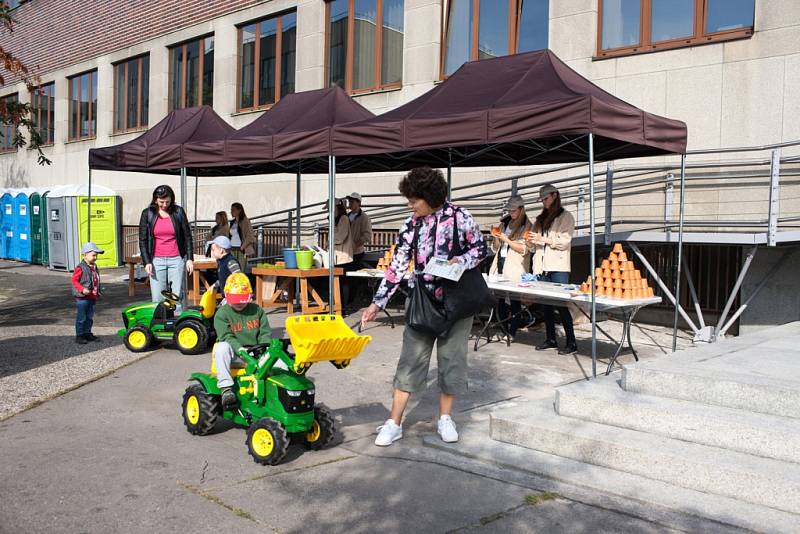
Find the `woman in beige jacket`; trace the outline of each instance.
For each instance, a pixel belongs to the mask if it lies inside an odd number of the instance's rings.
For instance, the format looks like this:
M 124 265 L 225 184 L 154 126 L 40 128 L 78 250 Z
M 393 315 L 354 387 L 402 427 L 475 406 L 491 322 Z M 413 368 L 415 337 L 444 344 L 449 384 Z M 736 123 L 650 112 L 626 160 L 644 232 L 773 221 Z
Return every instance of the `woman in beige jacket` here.
M 351 234 L 351 227 L 346 208 L 344 199 L 337 199 L 335 206 L 335 226 L 334 235 L 335 257 L 335 265 L 343 267 L 353 261 L 353 238 Z
M 534 251 L 533 264 L 533 273 L 540 275 L 540 280 L 564 284 L 569 283 L 569 275 L 571 267 L 570 256 L 571 241 L 575 223 L 572 215 L 561 206 L 560 193 L 555 186 L 548 184 L 540 189 L 539 199 L 543 205 L 543 210 L 534 222 L 533 232 L 527 242 L 529 248 Z M 566 340 L 565 348 L 559 350 L 558 354 L 569 354 L 577 352 L 577 348 L 573 326 L 572 316 L 566 307 L 558 307 L 561 323 L 565 330 Z M 556 340 L 554 310 L 554 306 L 544 306 L 547 339 L 536 349 L 543 350 L 558 347 Z
M 520 282 L 523 273 L 529 272 L 530 260 L 530 254 L 524 240 L 526 233 L 532 230 L 532 225 L 525 212 L 524 199 L 518 195 L 512 195 L 507 202 L 505 208 L 509 215 L 500 220 L 499 231 L 493 230 L 492 248 L 495 253 L 494 259 L 490 269 L 490 275 L 500 275 L 504 278 L 516 283 Z M 511 338 L 515 337 L 518 327 L 521 306 L 519 300 L 508 300 L 503 298 L 498 301 L 498 316 L 501 321 L 507 322 L 508 326 L 506 330 Z
M 231 205 L 231 210 L 232 220 L 230 226 L 230 236 L 232 247 L 231 252 L 240 264 L 243 270 L 247 271 L 247 257 L 255 257 L 256 253 L 256 238 L 249 220 L 241 203 L 236 202 Z

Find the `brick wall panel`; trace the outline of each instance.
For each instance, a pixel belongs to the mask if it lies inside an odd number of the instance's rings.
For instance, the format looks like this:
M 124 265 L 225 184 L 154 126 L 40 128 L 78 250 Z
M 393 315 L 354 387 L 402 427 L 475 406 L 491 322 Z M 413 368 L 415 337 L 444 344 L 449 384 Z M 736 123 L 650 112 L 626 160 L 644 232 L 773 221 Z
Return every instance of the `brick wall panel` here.
M 0 43 L 40 75 L 102 55 L 239 10 L 263 3 L 269 0 L 206 0 L 193 2 L 176 0 L 169 1 L 135 0 L 32 0 L 12 12 L 16 21 L 13 34 L 4 29 L 0 30 Z M 8 85 L 17 81 L 0 67 L 0 72 Z

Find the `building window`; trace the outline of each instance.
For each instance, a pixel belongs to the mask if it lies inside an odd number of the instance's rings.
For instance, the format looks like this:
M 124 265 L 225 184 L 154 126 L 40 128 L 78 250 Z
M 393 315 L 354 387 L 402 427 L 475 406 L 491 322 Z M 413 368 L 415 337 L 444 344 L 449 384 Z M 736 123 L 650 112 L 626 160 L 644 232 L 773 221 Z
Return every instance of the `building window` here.
M 141 56 L 114 65 L 114 132 L 122 132 L 140 130 L 146 128 L 148 124 L 149 108 L 149 56 Z
M 598 57 L 608 57 L 647 52 L 655 50 L 682 47 L 751 36 L 753 32 L 755 0 L 600 0 L 599 12 Z
M 0 124 L 0 141 L 0 153 L 16 152 L 17 148 L 14 143 L 14 139 L 17 131 L 13 124 L 4 124 Z M 0 111 L 5 112 L 8 108 L 8 106 L 15 106 L 18 102 L 18 94 L 12 94 L 0 98 Z
M 449 76 L 465 62 L 548 48 L 549 0 L 449 0 L 443 4 L 444 38 L 442 69 L 442 77 Z
M 275 17 L 265 19 L 240 27 L 238 32 L 239 46 L 238 78 L 239 82 L 239 96 L 237 108 L 241 111 L 261 108 L 275 104 L 281 97 L 295 92 L 296 26 L 297 22 L 296 11 Z
M 68 78 L 69 94 L 69 128 L 68 139 L 72 141 L 96 137 L 97 97 L 97 71 L 95 70 L 83 74 Z
M 55 121 L 54 104 L 55 100 L 54 95 L 54 82 L 40 86 L 31 92 L 31 117 L 41 138 L 42 145 L 54 145 Z
M 214 41 L 214 36 L 208 36 L 170 48 L 170 76 L 169 109 L 173 110 L 202 105 L 213 106 Z
M 337 85 L 351 93 L 363 92 L 400 87 L 402 80 L 404 28 L 404 0 L 334 0 L 326 3 L 326 17 L 328 21 L 326 54 L 327 82 L 329 86 Z

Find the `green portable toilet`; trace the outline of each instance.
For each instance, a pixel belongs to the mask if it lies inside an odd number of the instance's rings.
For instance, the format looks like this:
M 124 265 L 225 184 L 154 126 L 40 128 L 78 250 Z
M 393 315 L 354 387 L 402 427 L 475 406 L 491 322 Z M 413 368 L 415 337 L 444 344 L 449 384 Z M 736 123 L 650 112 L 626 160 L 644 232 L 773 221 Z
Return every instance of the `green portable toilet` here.
M 104 254 L 98 256 L 97 263 L 99 267 L 116 267 L 122 264 L 122 211 L 121 198 L 111 189 L 93 184 L 91 202 L 89 204 L 88 187 L 82 185 L 77 197 L 80 244 L 89 241 L 89 206 L 91 205 L 91 239 L 99 248 L 104 250 Z
M 41 215 L 41 233 L 42 239 L 41 260 L 41 264 L 48 267 L 49 261 L 49 250 L 48 227 L 47 198 L 49 191 L 45 190 L 40 197 L 40 201 L 39 211 Z
M 46 245 L 47 241 L 46 222 L 46 209 L 42 209 L 43 197 L 47 193 L 47 189 L 39 188 L 30 193 L 29 198 L 30 227 L 31 239 L 31 263 L 36 264 L 46 264 Z

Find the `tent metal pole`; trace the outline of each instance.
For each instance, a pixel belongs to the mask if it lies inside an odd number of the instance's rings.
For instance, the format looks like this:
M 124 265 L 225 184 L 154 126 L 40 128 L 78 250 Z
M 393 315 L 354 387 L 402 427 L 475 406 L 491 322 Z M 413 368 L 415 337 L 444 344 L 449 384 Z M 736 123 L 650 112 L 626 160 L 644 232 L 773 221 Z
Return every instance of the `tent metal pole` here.
M 678 245 L 676 267 L 675 298 L 675 306 L 673 328 L 672 347 L 672 351 L 675 352 L 677 347 L 677 335 L 680 298 L 681 271 L 682 259 L 682 249 L 685 205 L 685 180 L 686 154 L 681 154 L 680 184 L 679 222 Z
M 300 237 L 301 229 L 301 168 L 299 164 L 298 166 L 296 181 L 296 240 L 295 238 L 297 248 L 300 248 L 301 244 L 301 235 Z
M 195 175 L 195 184 L 194 207 L 194 228 L 195 232 L 197 231 L 198 215 L 197 216 L 198 200 L 199 178 L 197 172 Z
M 448 148 L 448 155 L 447 178 L 447 200 L 450 201 L 452 200 L 452 155 L 451 150 L 452 149 Z
M 87 214 L 87 241 L 91 241 L 91 213 L 92 191 L 92 171 L 89 167 L 88 180 L 88 191 Z
M 334 279 L 335 257 L 335 223 L 334 219 L 335 207 L 335 186 L 336 164 L 334 155 L 329 155 L 329 171 L 328 182 L 329 190 L 328 213 L 329 230 L 328 235 L 329 269 L 329 313 L 333 313 L 335 304 L 334 299 Z
M 181 167 L 180 176 L 180 188 L 181 200 L 180 205 L 185 209 L 187 205 L 187 188 L 186 190 L 187 172 L 186 167 Z M 185 268 L 182 274 L 183 280 L 182 287 L 183 289 L 180 296 L 182 306 L 186 307 L 188 303 L 186 296 L 188 287 L 188 274 Z
M 589 133 L 588 139 L 589 159 L 589 182 L 590 204 L 590 272 L 592 277 L 591 298 L 591 311 L 592 333 L 591 345 L 592 367 L 592 376 L 596 378 L 597 357 L 596 348 L 596 288 L 595 268 L 596 260 L 595 255 L 596 251 L 595 234 L 595 195 L 594 172 L 594 157 L 593 134 Z

